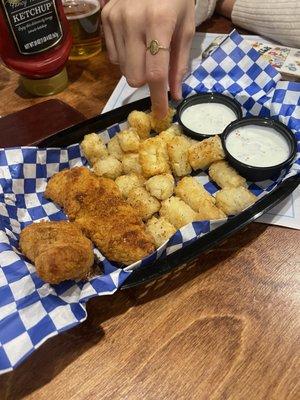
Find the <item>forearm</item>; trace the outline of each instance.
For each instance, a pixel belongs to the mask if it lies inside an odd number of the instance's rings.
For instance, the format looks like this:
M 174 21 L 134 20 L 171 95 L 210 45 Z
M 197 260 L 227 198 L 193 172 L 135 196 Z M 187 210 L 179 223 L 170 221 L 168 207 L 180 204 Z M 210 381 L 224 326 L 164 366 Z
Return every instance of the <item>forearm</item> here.
M 231 19 L 232 11 L 236 0 L 218 0 L 217 3 L 216 8 L 216 12 L 221 15 L 226 17 L 229 19 Z

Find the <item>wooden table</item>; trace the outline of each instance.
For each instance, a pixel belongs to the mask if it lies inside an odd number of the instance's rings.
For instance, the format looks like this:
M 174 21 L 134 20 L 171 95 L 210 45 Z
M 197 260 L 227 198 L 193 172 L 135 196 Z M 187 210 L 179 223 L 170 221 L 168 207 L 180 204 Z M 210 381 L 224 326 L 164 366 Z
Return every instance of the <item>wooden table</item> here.
M 30 399 L 47 400 L 96 399 L 123 400 L 228 399 L 237 400 L 248 399 L 296 400 L 300 398 L 299 359 L 300 306 L 298 273 L 300 269 L 299 231 L 260 224 L 253 224 L 211 253 L 202 256 L 193 264 L 182 268 L 158 281 L 135 289 L 117 292 L 114 296 L 91 299 L 87 306 L 89 318 L 82 325 L 48 341 L 14 372 L 0 377 L 0 400 Z M 72 83 L 67 91 L 57 96 L 90 117 L 98 113 L 106 102 L 120 76 L 119 71 L 108 63 L 103 53 L 85 64 L 68 66 Z M 24 94 L 18 87 L 16 75 L 0 67 L 0 115 L 7 114 L 41 101 Z M 218 16 L 204 25 L 205 31 L 229 32 L 231 24 Z

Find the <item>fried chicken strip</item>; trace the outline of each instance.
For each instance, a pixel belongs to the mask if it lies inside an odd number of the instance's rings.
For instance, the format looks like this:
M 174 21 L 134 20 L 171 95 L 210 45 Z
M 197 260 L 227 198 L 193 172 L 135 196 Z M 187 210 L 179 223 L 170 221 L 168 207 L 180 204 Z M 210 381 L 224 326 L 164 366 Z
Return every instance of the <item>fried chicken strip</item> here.
M 87 276 L 94 262 L 93 247 L 91 241 L 84 236 L 79 228 L 76 224 L 65 221 L 50 221 L 46 222 L 34 223 L 24 228 L 21 233 L 19 243 L 21 250 L 30 261 L 34 262 L 38 275 L 46 282 L 56 284 L 68 279 L 81 279 Z
M 85 167 L 75 167 L 75 168 L 57 173 L 49 181 L 44 195 L 63 207 L 69 218 L 79 224 L 85 235 L 91 239 L 94 243 L 108 259 L 128 265 L 143 258 L 155 250 L 152 238 L 146 231 L 142 220 L 136 211 L 124 200 L 118 187 L 112 180 L 102 177 L 98 177 Z

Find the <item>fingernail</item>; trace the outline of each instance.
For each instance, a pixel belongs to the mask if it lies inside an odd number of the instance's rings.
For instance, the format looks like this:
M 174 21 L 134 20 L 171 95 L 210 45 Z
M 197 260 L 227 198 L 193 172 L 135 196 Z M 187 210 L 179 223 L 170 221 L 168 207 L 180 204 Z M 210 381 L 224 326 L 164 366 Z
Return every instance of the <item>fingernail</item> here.
M 173 93 L 172 94 L 173 99 L 176 101 L 178 101 L 182 99 L 182 92 L 181 85 L 177 85 L 174 89 Z
M 177 99 L 175 100 L 181 100 L 182 98 L 182 90 L 181 85 L 179 89 L 177 89 L 176 95 Z

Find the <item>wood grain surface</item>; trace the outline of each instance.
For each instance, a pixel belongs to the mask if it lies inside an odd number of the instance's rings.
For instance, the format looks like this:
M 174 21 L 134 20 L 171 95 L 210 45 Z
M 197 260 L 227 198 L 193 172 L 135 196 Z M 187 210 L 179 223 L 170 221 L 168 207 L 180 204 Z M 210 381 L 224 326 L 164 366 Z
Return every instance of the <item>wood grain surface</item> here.
M 69 79 L 69 87 L 64 91 L 54 96 L 43 97 L 36 97 L 25 92 L 19 84 L 19 75 L 0 65 L 0 116 L 3 116 L 49 99 L 58 99 L 67 103 L 89 118 L 100 113 L 121 76 L 120 72 L 118 67 L 109 63 L 106 51 L 104 51 L 89 60 L 83 61 L 69 61 L 67 68 Z
M 236 400 L 298 400 L 300 396 L 300 360 L 299 356 L 300 334 L 300 294 L 299 274 L 300 270 L 299 231 L 255 223 L 213 251 L 201 256 L 192 265 L 187 265 L 151 284 L 133 289 L 119 292 L 112 296 L 92 299 L 87 305 L 88 318 L 83 324 L 48 341 L 13 372 L 0 377 L 0 400 L 30 399 L 35 400 L 92 400 L 96 399 L 119 400 L 221 400 L 225 399 Z M 72 66 L 74 82 L 64 93 L 56 97 L 69 103 L 87 116 L 96 115 L 107 100 L 119 76 L 117 69 L 108 65 L 104 52 L 84 66 Z M 7 114 L 40 101 L 26 96 L 19 91 L 15 75 L 0 66 L 0 94 L 6 96 L 7 102 L 0 101 L 0 114 Z M 226 32 L 232 27 L 226 20 L 216 18 L 206 24 L 205 30 Z

